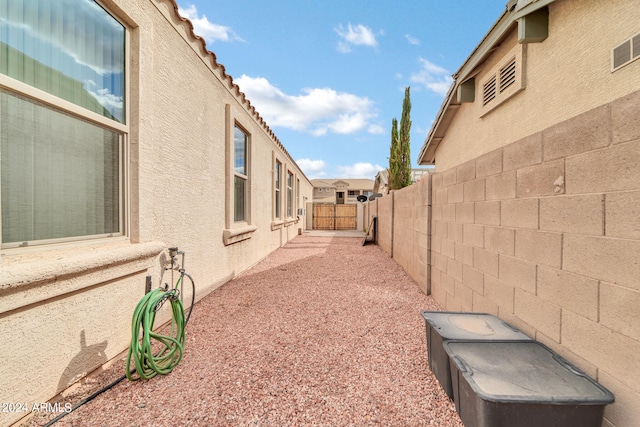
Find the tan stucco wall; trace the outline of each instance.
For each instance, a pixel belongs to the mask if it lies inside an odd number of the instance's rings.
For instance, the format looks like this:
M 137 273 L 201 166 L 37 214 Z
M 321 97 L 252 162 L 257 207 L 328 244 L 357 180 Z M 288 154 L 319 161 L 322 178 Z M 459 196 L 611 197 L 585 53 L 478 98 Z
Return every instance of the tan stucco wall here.
M 611 73 L 611 49 L 639 32 L 640 13 L 635 0 L 618 0 L 615 4 L 594 0 L 559 0 L 549 6 L 549 37 L 541 43 L 529 43 L 526 48 L 526 88 L 504 104 L 482 117 L 482 89 L 479 84 L 517 43 L 517 28 L 513 31 L 482 66 L 482 70 L 476 77 L 476 101 L 472 103 L 462 103 L 453 122 L 465 121 L 466 127 L 451 125 L 436 152 L 436 163 L 438 170 L 443 171 L 572 117 L 618 98 L 632 91 L 640 89 L 640 60 Z
M 297 235 L 299 228 L 304 228 L 306 218 L 272 224 L 273 188 L 273 156 L 277 158 L 300 179 L 300 204 L 312 200 L 312 185 L 244 101 L 223 71 L 190 33 L 190 27 L 175 16 L 173 2 L 166 0 L 127 1 L 116 0 L 103 3 L 111 13 L 130 27 L 130 99 L 129 182 L 130 229 L 127 237 L 3 252 L 1 257 L 0 310 L 0 334 L 12 349 L 0 367 L 0 402 L 36 402 L 47 401 L 76 379 L 127 349 L 133 309 L 145 291 L 145 275 L 152 275 L 154 288 L 171 280 L 171 274 L 163 270 L 167 260 L 166 247 L 175 246 L 186 252 L 185 267 L 195 280 L 197 297 L 201 298 Z M 251 136 L 250 164 L 251 176 L 250 199 L 251 225 L 256 227 L 250 238 L 227 246 L 222 243 L 225 226 L 225 125 L 229 120 L 238 122 Z M 26 414 L 4 414 L 0 415 L 1 426 Z M 191 290 L 185 287 L 185 299 L 190 300 Z

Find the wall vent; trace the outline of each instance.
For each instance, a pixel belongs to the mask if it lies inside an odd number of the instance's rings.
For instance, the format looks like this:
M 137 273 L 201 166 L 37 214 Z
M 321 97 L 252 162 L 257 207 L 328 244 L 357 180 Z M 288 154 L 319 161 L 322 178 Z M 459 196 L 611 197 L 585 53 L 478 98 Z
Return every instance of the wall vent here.
M 491 111 L 516 94 L 525 89 L 525 82 L 526 56 L 527 44 L 517 44 L 508 52 L 501 56 L 501 60 L 496 62 L 494 66 L 486 72 L 486 76 L 480 85 L 482 89 L 482 104 L 481 117 L 487 114 Z
M 495 75 L 483 84 L 483 105 L 486 105 L 496 97 L 496 77 Z
M 501 68 L 499 73 L 500 79 L 500 92 L 502 92 L 511 85 L 515 83 L 516 79 L 516 61 L 514 56 L 502 69 Z
M 298 208 L 297 211 L 297 215 L 300 216 L 305 216 L 306 214 L 306 208 Z
M 612 72 L 617 70 L 640 58 L 640 33 L 628 39 L 612 49 Z

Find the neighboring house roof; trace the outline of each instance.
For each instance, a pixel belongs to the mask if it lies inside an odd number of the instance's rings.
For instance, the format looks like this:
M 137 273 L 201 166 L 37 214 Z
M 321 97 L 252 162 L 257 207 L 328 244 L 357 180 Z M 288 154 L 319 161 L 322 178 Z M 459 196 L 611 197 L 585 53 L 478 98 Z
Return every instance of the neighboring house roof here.
M 554 2 L 556 0 L 509 0 L 503 13 L 453 76 L 453 81 L 436 117 L 429 133 L 418 156 L 418 164 L 425 165 L 434 164 L 436 148 L 444 137 L 460 106 L 456 96 L 459 85 L 475 75 L 477 67 L 487 59 L 495 47 L 501 43 L 506 35 L 511 32 L 519 19 Z
M 310 180 L 311 184 L 315 187 L 330 188 L 335 188 L 340 182 L 344 182 L 349 188 L 356 189 L 373 189 L 374 181 L 370 179 L 349 179 L 335 178 L 333 179 L 314 179 Z
M 200 54 L 205 63 L 210 61 L 213 68 L 219 70 L 223 80 L 231 90 L 245 106 L 250 113 L 255 117 L 257 123 L 261 125 L 265 131 L 293 164 L 295 164 L 303 175 L 308 179 L 302 170 L 275 134 L 270 128 L 246 96 L 240 89 L 238 85 L 234 83 L 231 75 L 227 74 L 224 65 L 217 62 L 216 54 L 206 48 L 206 41 L 202 37 L 195 34 L 193 23 L 187 18 L 182 17 L 179 12 L 179 7 L 176 0 L 167 0 L 174 9 L 175 16 L 189 27 L 189 35 L 200 44 Z

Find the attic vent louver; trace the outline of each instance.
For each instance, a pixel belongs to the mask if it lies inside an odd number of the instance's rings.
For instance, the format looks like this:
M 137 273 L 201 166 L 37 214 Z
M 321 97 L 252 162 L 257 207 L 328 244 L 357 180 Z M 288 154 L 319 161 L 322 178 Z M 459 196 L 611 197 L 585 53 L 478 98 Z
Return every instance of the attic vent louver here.
M 515 83 L 516 79 L 516 61 L 514 57 L 510 62 L 501 69 L 499 73 L 500 75 L 500 92 L 502 92 L 508 87 Z
M 495 99 L 496 95 L 496 76 L 493 76 L 492 78 L 483 85 L 483 105 L 485 105 L 494 99 Z
M 613 52 L 613 68 L 616 69 L 620 67 L 631 60 L 631 40 L 627 40 L 627 41 L 615 48 Z
M 479 87 L 482 91 L 482 95 L 478 94 L 478 98 L 482 97 L 481 118 L 503 103 L 521 91 L 525 89 L 526 52 L 528 44 L 518 44 L 503 55 L 501 60 L 495 62 L 491 69 L 487 70 L 486 77 L 481 80 Z
M 612 50 L 612 71 L 615 71 L 632 62 L 640 57 L 640 34 L 638 34 L 633 37 L 623 42 Z

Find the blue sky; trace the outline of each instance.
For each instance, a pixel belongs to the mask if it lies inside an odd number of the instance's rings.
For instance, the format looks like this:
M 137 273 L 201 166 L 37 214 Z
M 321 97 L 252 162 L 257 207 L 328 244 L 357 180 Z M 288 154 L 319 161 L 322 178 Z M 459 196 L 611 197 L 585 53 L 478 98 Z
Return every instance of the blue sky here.
M 293 0 L 247 1 L 178 0 L 181 15 L 192 20 L 196 33 L 206 39 L 207 47 L 215 55 L 309 178 L 374 178 L 378 170 L 388 167 L 391 122 L 394 117 L 400 120 L 405 87 L 411 87 L 411 160 L 417 168 L 417 156 L 451 82 L 451 78 L 505 9 L 506 0 L 402 0 L 395 2 L 379 0 Z

